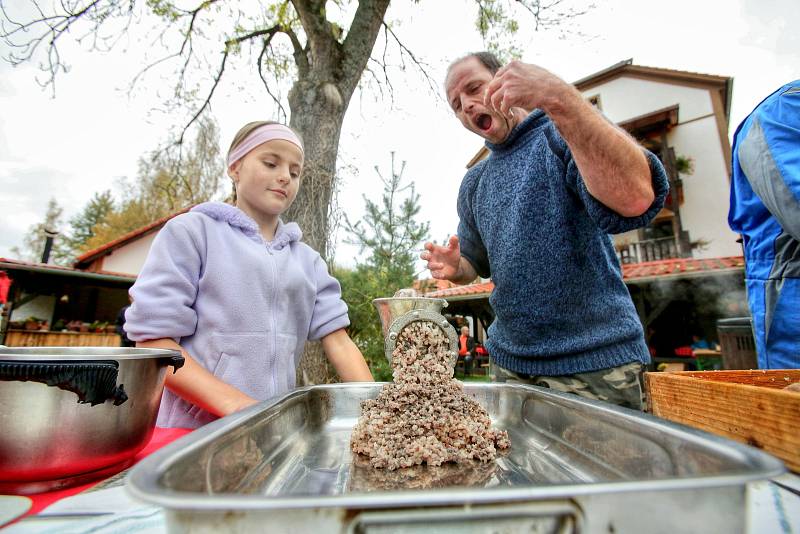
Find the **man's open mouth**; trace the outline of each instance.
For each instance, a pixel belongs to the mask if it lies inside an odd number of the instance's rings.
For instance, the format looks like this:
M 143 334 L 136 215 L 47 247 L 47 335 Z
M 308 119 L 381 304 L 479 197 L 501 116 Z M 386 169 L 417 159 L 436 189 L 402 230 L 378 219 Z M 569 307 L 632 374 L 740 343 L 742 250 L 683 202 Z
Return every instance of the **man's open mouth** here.
M 486 114 L 479 114 L 476 119 L 475 122 L 479 129 L 486 131 L 490 129 L 492 125 L 492 119 L 490 115 Z

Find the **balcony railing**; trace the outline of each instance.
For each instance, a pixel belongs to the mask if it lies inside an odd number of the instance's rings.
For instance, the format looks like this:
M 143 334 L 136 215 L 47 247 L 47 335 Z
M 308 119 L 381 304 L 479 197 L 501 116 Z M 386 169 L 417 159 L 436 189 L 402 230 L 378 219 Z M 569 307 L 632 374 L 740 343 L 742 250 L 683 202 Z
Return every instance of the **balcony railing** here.
M 616 246 L 617 255 L 621 263 L 625 264 L 632 263 L 638 263 L 668 259 L 679 258 L 681 256 L 676 238 L 672 237 L 661 238 L 639 241 Z

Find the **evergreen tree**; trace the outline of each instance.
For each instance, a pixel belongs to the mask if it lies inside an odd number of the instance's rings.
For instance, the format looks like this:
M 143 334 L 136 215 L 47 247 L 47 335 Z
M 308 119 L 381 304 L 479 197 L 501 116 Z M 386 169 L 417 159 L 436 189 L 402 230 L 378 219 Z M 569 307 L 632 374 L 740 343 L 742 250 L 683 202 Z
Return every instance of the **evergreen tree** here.
M 107 190 L 100 193 L 95 193 L 92 199 L 86 205 L 83 210 L 70 219 L 71 235 L 67 237 L 66 242 L 71 249 L 72 255 L 77 256 L 81 253 L 87 251 L 86 244 L 95 234 L 95 227 L 104 221 L 107 216 L 114 208 L 114 203 L 111 191 Z
M 420 212 L 419 195 L 415 191 L 413 183 L 406 185 L 402 185 L 402 175 L 405 168 L 405 160 L 398 173 L 395 169 L 395 153 L 391 152 L 391 177 L 385 179 L 376 165 L 375 170 L 384 185 L 384 190 L 380 204 L 364 197 L 366 213 L 362 220 L 352 223 L 345 213 L 344 218 L 345 228 L 351 237 L 345 242 L 359 246 L 360 253 L 369 250 L 369 256 L 366 263 L 377 275 L 379 284 L 386 290 L 407 287 L 413 282 L 415 257 L 421 243 L 428 238 L 429 223 L 417 223 L 415 219 Z
M 405 161 L 399 172 L 395 172 L 395 159 L 392 151 L 391 160 L 391 177 L 385 179 L 376 165 L 376 171 L 384 185 L 383 195 L 379 204 L 364 196 L 366 213 L 363 219 L 354 223 L 345 215 L 344 225 L 350 237 L 346 242 L 359 246 L 360 252 L 370 251 L 366 261 L 359 263 L 354 270 L 335 269 L 334 273 L 341 283 L 343 298 L 348 304 L 351 324 L 348 332 L 364 355 L 376 380 L 391 380 L 391 371 L 384 353 L 384 342 L 378 317 L 372 303 L 375 298 L 392 296 L 398 289 L 410 287 L 414 279 L 414 267 L 416 252 L 428 237 L 429 223 L 419 223 L 415 220 L 419 213 L 419 195 L 415 192 L 413 184 L 403 186 L 402 179 Z
M 48 262 L 60 265 L 70 265 L 72 258 L 70 249 L 63 236 L 60 232 L 64 230 L 63 215 L 63 209 L 58 203 L 55 198 L 51 198 L 48 203 L 44 221 L 36 224 L 32 225 L 24 238 L 22 248 L 16 246 L 11 249 L 12 253 L 20 259 L 37 262 L 41 261 L 48 232 L 55 233 Z

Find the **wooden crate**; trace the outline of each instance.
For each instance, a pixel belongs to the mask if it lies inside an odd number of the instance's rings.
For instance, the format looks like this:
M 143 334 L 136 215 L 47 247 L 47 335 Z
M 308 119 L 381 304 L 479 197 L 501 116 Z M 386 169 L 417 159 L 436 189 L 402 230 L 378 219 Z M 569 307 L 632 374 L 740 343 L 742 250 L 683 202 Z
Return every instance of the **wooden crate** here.
M 800 369 L 787 370 L 749 370 L 678 372 L 651 372 L 645 374 L 645 384 L 649 411 L 654 415 L 716 434 L 762 449 L 782 459 L 791 470 L 800 473 L 800 393 L 782 390 L 789 384 L 800 382 Z

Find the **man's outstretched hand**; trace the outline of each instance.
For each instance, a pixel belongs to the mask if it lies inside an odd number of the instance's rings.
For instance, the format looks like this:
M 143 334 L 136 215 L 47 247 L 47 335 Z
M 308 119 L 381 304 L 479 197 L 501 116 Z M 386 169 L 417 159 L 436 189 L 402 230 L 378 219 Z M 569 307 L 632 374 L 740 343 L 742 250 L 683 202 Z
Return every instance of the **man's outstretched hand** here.
M 424 245 L 425 250 L 420 254 L 420 258 L 428 261 L 427 266 L 433 278 L 456 281 L 460 278 L 461 264 L 461 258 L 458 236 L 451 236 L 446 246 L 442 246 L 429 242 Z

